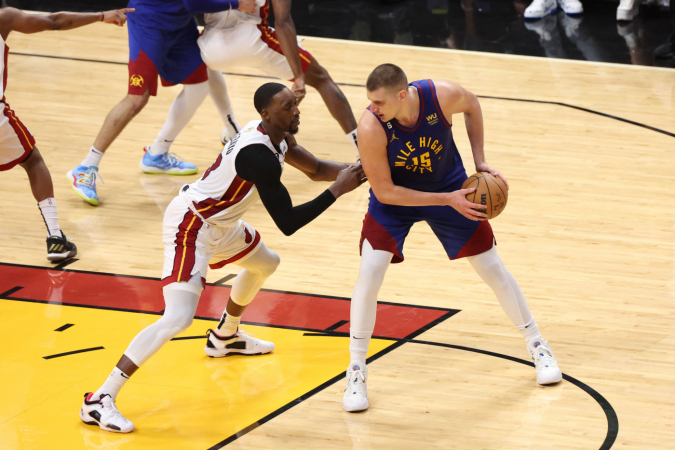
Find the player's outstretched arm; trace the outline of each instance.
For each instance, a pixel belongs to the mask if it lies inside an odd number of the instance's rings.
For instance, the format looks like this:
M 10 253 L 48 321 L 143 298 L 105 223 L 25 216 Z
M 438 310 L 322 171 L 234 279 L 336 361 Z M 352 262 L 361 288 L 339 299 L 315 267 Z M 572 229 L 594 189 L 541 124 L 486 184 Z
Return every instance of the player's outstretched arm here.
M 361 184 L 360 178 L 363 174 L 357 168 L 351 167 L 341 171 L 333 185 L 312 201 L 294 207 L 290 196 L 286 188 L 281 182 L 281 168 L 277 159 L 268 147 L 262 145 L 252 145 L 241 150 L 235 160 L 236 173 L 243 179 L 254 183 L 264 205 L 277 226 L 287 236 L 291 235 L 317 217 L 335 202 L 338 197 L 355 189 Z
M 9 32 L 14 31 L 28 34 L 51 30 L 68 30 L 77 28 L 97 22 L 104 22 L 123 26 L 126 21 L 126 13 L 136 11 L 128 8 L 103 12 L 87 13 L 60 12 L 48 14 L 28 14 L 15 8 L 0 8 L 0 29 L 3 39 L 6 39 Z
M 370 111 L 365 111 L 358 124 L 359 148 L 363 168 L 375 195 L 380 202 L 387 204 L 405 206 L 422 206 L 445 205 L 451 206 L 466 217 L 472 220 L 480 220 L 486 218 L 486 214 L 479 211 L 483 206 L 469 202 L 465 196 L 476 188 L 463 189 L 449 193 L 433 193 L 418 191 L 395 185 L 392 180 L 387 153 L 387 137 L 378 120 Z
M 305 80 L 305 76 L 302 67 L 297 40 L 297 34 L 295 26 L 290 13 L 291 9 L 291 0 L 272 0 L 275 19 L 275 30 L 282 50 L 292 70 L 294 81 L 291 91 L 296 95 L 299 104 L 306 95 Z
M 454 83 L 444 80 L 434 81 L 442 112 L 448 118 L 457 113 L 463 113 L 477 172 L 487 172 L 502 179 L 508 188 L 508 183 L 504 176 L 489 166 L 486 161 L 484 151 L 484 130 L 482 112 L 479 101 L 475 94 Z
M 292 135 L 288 135 L 286 139 L 289 145 L 285 160 L 288 164 L 302 172 L 314 181 L 334 181 L 337 179 L 339 172 L 354 165 L 360 167 L 360 163 L 358 165 L 318 159 L 312 154 L 301 146 L 300 146 Z M 361 181 L 366 181 L 364 173 Z

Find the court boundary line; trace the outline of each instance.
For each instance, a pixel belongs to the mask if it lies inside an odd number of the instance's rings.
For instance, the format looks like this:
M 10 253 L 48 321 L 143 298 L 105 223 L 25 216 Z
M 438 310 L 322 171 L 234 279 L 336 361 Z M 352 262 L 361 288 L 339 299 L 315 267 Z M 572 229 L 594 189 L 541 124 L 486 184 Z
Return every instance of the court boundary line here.
M 543 100 L 527 99 L 482 95 L 475 95 L 479 98 L 523 102 L 560 106 L 616 120 L 625 123 L 643 128 L 675 138 L 675 133 L 664 130 L 645 124 L 598 111 L 562 102 L 549 101 Z M 119 65 L 128 65 L 128 62 L 124 62 L 97 60 L 69 57 L 17 52 L 8 52 L 11 55 L 48 58 L 55 59 L 97 63 Z M 277 80 L 277 78 L 264 75 L 236 73 L 232 72 L 221 72 L 226 75 Z M 335 83 L 340 86 L 365 88 L 365 85 L 352 83 L 340 82 Z M 666 69 L 672 71 L 675 73 L 674 69 Z M 627 67 L 637 67 L 631 65 Z

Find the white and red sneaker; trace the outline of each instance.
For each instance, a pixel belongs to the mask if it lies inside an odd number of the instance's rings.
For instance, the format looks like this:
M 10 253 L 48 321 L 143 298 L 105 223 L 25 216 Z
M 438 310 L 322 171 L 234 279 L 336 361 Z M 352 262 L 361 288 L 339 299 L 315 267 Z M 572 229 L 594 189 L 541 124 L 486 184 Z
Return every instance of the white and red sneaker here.
M 103 430 L 118 433 L 128 433 L 134 430 L 134 424 L 123 416 L 117 409 L 114 401 L 110 395 L 106 394 L 102 395 L 99 399 L 92 399 L 93 393 L 86 393 L 83 404 L 79 414 L 82 421 L 89 425 L 97 425 Z
M 216 358 L 234 354 L 249 355 L 257 355 L 269 353 L 273 351 L 275 347 L 274 343 L 255 338 L 250 334 L 243 331 L 243 326 L 241 326 L 235 335 L 227 337 L 219 336 L 213 329 L 208 330 L 207 342 L 204 351 L 208 356 Z

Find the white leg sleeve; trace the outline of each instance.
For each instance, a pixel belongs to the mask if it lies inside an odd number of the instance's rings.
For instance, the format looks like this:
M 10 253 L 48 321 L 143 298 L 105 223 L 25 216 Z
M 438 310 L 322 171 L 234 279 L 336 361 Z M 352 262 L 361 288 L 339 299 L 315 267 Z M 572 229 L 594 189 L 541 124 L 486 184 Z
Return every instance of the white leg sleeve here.
M 209 85 L 207 81 L 203 83 L 184 85 L 183 89 L 171 105 L 168 116 L 163 126 L 156 139 L 149 150 L 152 155 L 159 155 L 168 152 L 172 143 L 194 115 L 199 107 L 203 102 L 209 91 Z
M 238 123 L 234 114 L 227 90 L 226 82 L 222 73 L 217 70 L 208 69 L 208 74 L 209 78 L 208 82 L 210 95 L 228 132 L 230 139 L 238 133 L 241 128 Z
M 533 337 L 539 336 L 538 328 L 530 311 L 526 300 L 515 279 L 506 268 L 498 254 L 494 246 L 491 250 L 475 256 L 469 257 L 469 261 L 478 274 L 494 292 L 500 304 L 507 315 L 527 340 Z
M 139 367 L 158 351 L 168 341 L 188 328 L 192 323 L 199 299 L 200 294 L 194 292 L 190 283 L 172 283 L 164 287 L 165 310 L 163 315 L 158 321 L 141 331 L 132 341 L 124 354 Z M 188 289 L 181 289 L 187 285 Z
M 351 362 L 357 362 L 365 365 L 369 344 L 375 325 L 378 293 L 382 285 L 386 271 L 393 257 L 392 253 L 373 249 L 370 243 L 365 239 L 362 248 L 362 258 L 358 278 L 351 301 L 350 318 L 350 347 Z
M 250 303 L 261 288 L 266 279 L 274 273 L 280 262 L 279 254 L 271 250 L 261 241 L 259 248 L 252 253 L 249 257 L 240 262 L 235 262 L 244 269 L 238 274 L 233 283 L 231 293 L 231 297 L 234 303 L 241 306 L 245 306 Z

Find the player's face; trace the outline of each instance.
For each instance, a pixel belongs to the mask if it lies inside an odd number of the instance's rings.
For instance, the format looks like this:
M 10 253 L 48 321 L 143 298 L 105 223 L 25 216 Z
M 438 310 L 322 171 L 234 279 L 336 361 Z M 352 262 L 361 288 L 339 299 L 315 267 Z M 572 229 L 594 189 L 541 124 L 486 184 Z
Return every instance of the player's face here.
M 371 102 L 370 107 L 370 111 L 379 117 L 382 122 L 387 122 L 395 118 L 398 113 L 407 92 L 403 91 L 397 91 L 393 89 L 388 90 L 384 88 L 381 88 L 375 91 L 367 91 L 367 97 Z
M 300 112 L 297 103 L 297 98 L 289 89 L 285 89 L 275 95 L 275 96 L 269 112 L 271 121 L 275 127 L 286 131 L 291 134 L 295 134 L 299 131 L 300 117 Z

